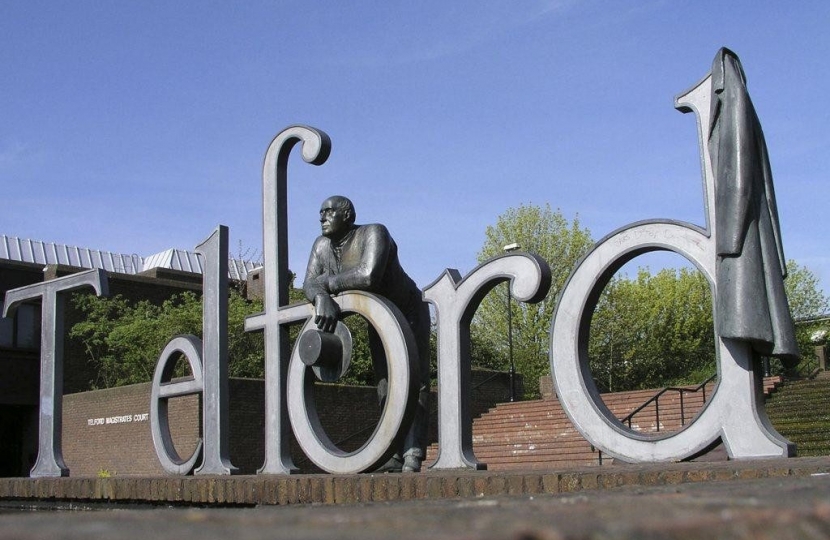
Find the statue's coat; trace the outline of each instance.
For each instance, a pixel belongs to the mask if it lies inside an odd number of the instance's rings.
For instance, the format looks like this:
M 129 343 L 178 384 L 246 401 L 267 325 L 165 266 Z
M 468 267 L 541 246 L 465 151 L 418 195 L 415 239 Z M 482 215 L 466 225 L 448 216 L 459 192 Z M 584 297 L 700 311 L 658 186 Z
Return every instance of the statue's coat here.
M 746 88 L 744 72 L 736 55 L 723 47 L 715 58 L 712 70 L 711 117 L 708 142 L 715 181 L 715 207 L 717 262 L 717 331 L 720 336 L 750 342 L 757 353 L 791 359 L 799 357 L 794 331 L 794 327 L 783 284 L 786 272 L 771 171 L 763 132 Z

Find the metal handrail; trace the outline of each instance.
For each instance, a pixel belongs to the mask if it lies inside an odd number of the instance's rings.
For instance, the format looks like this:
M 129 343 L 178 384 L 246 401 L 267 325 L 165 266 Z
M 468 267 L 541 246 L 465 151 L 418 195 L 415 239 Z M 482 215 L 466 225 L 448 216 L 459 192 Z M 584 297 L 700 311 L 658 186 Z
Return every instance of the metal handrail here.
M 363 427 L 339 440 L 333 443 L 337 447 L 353 438 L 373 429 L 378 425 L 376 423 L 372 423 Z M 505 374 L 504 372 L 494 372 L 493 374 L 476 384 L 471 388 L 470 393 L 477 391 L 480 387 L 494 379 Z M 308 463 L 311 461 L 306 455 L 297 460 L 297 465 Z M 437 404 L 433 404 L 430 408 L 429 416 L 437 412 Z
M 659 398 L 664 394 L 670 391 L 678 391 L 680 396 L 681 406 L 681 425 L 685 427 L 685 412 L 684 393 L 695 393 L 702 390 L 703 398 L 703 402 L 706 403 L 706 385 L 716 379 L 717 372 L 709 377 L 702 383 L 695 388 L 675 387 L 666 387 L 659 391 L 636 409 L 619 421 L 623 424 L 627 422 L 629 429 L 631 429 L 633 417 L 644 409 L 653 402 L 655 403 L 656 424 L 657 431 L 660 431 L 659 412 Z M 592 444 L 590 449 L 598 453 L 598 465 L 603 465 L 603 453 Z
M 809 378 L 814 375 L 819 369 L 819 364 L 817 358 L 813 357 L 805 357 L 798 365 L 793 368 L 793 370 L 798 376 L 802 377 Z
M 717 372 L 709 377 L 695 388 L 679 387 L 666 387 L 659 391 L 636 409 L 619 421 L 624 424 L 628 422 L 628 427 L 631 428 L 633 417 L 654 402 L 655 406 L 656 422 L 656 431 L 660 432 L 659 409 L 659 398 L 663 395 L 671 391 L 677 391 L 680 397 L 681 419 L 681 426 L 685 426 L 685 414 L 684 393 L 696 393 L 702 390 L 703 398 L 703 402 L 706 403 L 706 385 L 716 379 Z

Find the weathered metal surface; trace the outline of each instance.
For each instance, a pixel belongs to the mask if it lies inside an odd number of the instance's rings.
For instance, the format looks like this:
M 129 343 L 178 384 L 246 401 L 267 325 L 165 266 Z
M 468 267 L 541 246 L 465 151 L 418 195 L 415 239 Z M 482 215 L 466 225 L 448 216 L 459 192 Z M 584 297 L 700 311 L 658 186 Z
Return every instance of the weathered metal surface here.
M 194 473 L 199 474 L 231 474 L 239 471 L 231 464 L 229 457 L 228 362 L 228 297 L 229 293 L 228 274 L 229 232 L 228 227 L 220 225 L 212 235 L 195 249 L 202 256 L 205 268 L 203 275 L 203 342 L 202 359 L 204 379 L 203 411 L 202 416 L 204 439 L 204 453 L 201 465 Z
M 62 418 L 64 328 L 64 309 L 66 293 L 91 286 L 99 296 L 108 296 L 108 280 L 105 272 L 99 269 L 95 269 L 7 291 L 5 295 L 3 317 L 12 316 L 19 305 L 24 302 L 40 299 L 42 308 L 41 339 L 41 352 L 39 406 L 38 455 L 36 462 L 30 473 L 32 477 L 53 477 L 68 476 L 69 470 L 63 460 L 61 438 Z
M 297 143 L 301 143 L 303 160 L 314 165 L 322 165 L 327 159 L 331 149 L 331 141 L 323 131 L 303 126 L 291 126 L 278 134 L 267 149 L 263 167 L 264 312 L 247 318 L 245 324 L 245 331 L 265 331 L 265 381 L 266 387 L 265 406 L 266 410 L 265 431 L 265 460 L 260 472 L 266 474 L 288 474 L 295 470 L 289 451 L 289 426 L 287 414 L 285 385 L 290 354 L 287 328 L 280 323 L 280 311 L 289 301 L 288 293 L 290 274 L 288 267 L 287 200 L 287 173 L 289 153 Z
M 312 369 L 318 379 L 323 382 L 335 382 L 345 375 L 351 363 L 353 342 L 350 330 L 346 325 L 339 321 L 333 333 L 327 333 L 315 328 L 306 328 L 299 336 L 296 346 L 301 360 Z
M 191 455 L 185 458 L 181 457 L 176 449 L 169 427 L 169 399 L 204 392 L 204 378 L 202 366 L 202 341 L 193 335 L 183 335 L 172 338 L 160 354 L 156 367 L 151 388 L 150 415 L 151 432 L 155 452 L 163 469 L 169 474 L 186 475 L 192 471 L 202 452 L 204 440 L 200 438 L 195 449 Z M 191 377 L 183 381 L 171 382 L 179 354 L 183 355 L 190 367 Z
M 364 317 L 380 336 L 388 364 L 388 392 L 380 419 L 373 433 L 361 448 L 351 453 L 344 452 L 334 445 L 321 426 L 314 401 L 311 371 L 301 359 L 299 349 L 295 346 L 289 368 L 287 386 L 289 418 L 298 442 L 308 458 L 322 469 L 332 473 L 356 473 L 374 470 L 391 458 L 406 436 L 415 413 L 415 397 L 418 392 L 417 363 L 417 349 L 414 336 L 405 318 L 395 305 L 382 297 L 360 291 L 339 294 L 336 299 L 343 313 L 356 313 Z M 285 308 L 282 312 L 293 321 L 309 317 L 302 332 L 312 331 L 316 324 L 311 317 L 311 303 Z
M 508 281 L 514 298 L 518 301 L 535 303 L 544 299 L 550 287 L 551 275 L 549 267 L 545 261 L 533 254 L 523 253 L 499 256 L 484 263 L 475 269 L 462 280 L 457 270 L 449 269 L 437 280 L 424 290 L 424 298 L 435 307 L 438 332 L 437 341 L 438 345 L 439 457 L 430 469 L 456 469 L 460 468 L 483 469 L 487 466 L 477 461 L 473 453 L 472 440 L 472 419 L 470 415 L 470 324 L 476 310 L 486 294 L 501 282 Z
M 625 461 L 635 462 L 680 460 L 704 450 L 721 437 L 732 458 L 791 456 L 795 446 L 777 433 L 766 418 L 751 347 L 745 342 L 719 337 L 717 347 L 719 382 L 712 399 L 697 418 L 676 434 L 656 438 L 627 430 L 603 404 L 588 368 L 587 347 L 590 321 L 600 293 L 612 275 L 631 259 L 646 252 L 664 250 L 676 252 L 695 264 L 711 283 L 715 298 L 719 287 L 716 275 L 717 252 L 716 189 L 707 139 L 711 116 L 711 74 L 676 99 L 676 107 L 684 112 L 693 111 L 697 117 L 705 195 L 707 228 L 670 220 L 649 220 L 623 227 L 599 241 L 572 273 L 564 288 L 552 323 L 550 361 L 558 396 L 573 423 L 590 442 L 605 453 Z M 730 314 L 719 313 L 714 307 L 715 321 Z
M 219 225 L 212 235 L 195 249 L 204 260 L 203 287 L 203 340 L 191 335 L 174 337 L 161 353 L 155 369 L 151 391 L 150 418 L 154 448 L 163 468 L 170 474 L 189 474 L 202 454 L 202 461 L 195 474 L 231 474 L 238 472 L 229 460 L 228 358 L 228 227 Z M 168 401 L 171 397 L 202 393 L 202 437 L 191 457 L 181 458 L 176 450 L 170 433 L 168 421 Z M 179 352 L 184 355 L 191 369 L 192 380 L 171 382 Z

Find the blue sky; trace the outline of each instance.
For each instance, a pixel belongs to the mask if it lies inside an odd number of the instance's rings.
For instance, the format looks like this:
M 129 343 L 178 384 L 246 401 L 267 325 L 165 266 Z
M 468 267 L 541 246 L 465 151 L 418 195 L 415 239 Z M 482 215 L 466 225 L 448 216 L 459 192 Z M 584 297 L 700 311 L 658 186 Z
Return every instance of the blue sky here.
M 230 226 L 233 255 L 261 252 L 261 166 L 266 147 L 280 129 L 299 122 L 325 130 L 333 140 L 332 156 L 322 167 L 311 167 L 294 156 L 289 169 L 290 267 L 302 274 L 310 245 L 318 233 L 317 211 L 322 200 L 335 192 L 353 198 L 360 222 L 384 222 L 398 242 L 403 265 L 422 287 L 448 267 L 471 271 L 487 226 L 511 205 L 549 203 L 570 218 L 577 214 L 596 240 L 619 227 L 645 218 L 674 218 L 703 225 L 703 205 L 695 120 L 672 109 L 673 97 L 702 78 L 720 46 L 729 46 L 742 58 L 751 94 L 766 134 L 775 180 L 786 255 L 813 270 L 828 288 L 830 277 L 827 172 L 830 168 L 830 115 L 825 104 L 830 72 L 830 2 L 496 1 L 477 0 L 402 2 L 270 1 L 223 2 L 31 1 L 6 0 L 0 4 L 0 184 L 3 188 L 0 234 L 146 256 L 171 247 L 192 249 L 220 223 Z

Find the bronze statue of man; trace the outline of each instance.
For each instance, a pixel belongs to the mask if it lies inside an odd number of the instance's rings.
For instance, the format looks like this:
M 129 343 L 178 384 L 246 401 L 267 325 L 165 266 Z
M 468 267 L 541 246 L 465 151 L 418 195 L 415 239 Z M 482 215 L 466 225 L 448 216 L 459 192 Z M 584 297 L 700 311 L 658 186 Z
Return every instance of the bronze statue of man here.
M 383 296 L 394 304 L 406 318 L 415 336 L 419 361 L 417 368 L 419 391 L 415 417 L 409 429 L 403 446 L 383 468 L 384 471 L 419 472 L 425 455 L 428 423 L 428 406 L 430 382 L 429 347 L 430 319 L 428 305 L 423 299 L 421 291 L 400 265 L 396 244 L 385 226 L 379 224 L 355 225 L 356 214 L 353 203 L 347 197 L 331 196 L 323 202 L 320 209 L 321 236 L 316 239 L 312 248 L 303 285 L 305 295 L 315 308 L 315 322 L 321 331 L 334 332 L 341 311 L 330 295 L 352 290 L 362 290 Z M 376 331 L 369 326 L 369 341 L 379 398 L 383 402 L 387 393 L 387 364 L 382 345 Z

